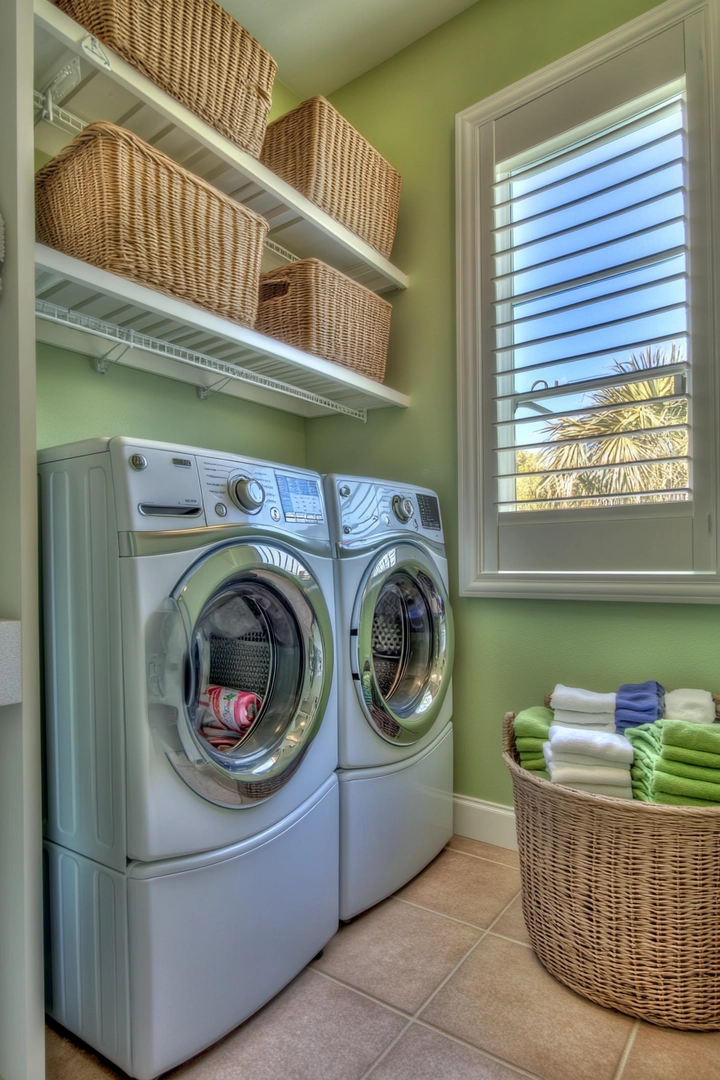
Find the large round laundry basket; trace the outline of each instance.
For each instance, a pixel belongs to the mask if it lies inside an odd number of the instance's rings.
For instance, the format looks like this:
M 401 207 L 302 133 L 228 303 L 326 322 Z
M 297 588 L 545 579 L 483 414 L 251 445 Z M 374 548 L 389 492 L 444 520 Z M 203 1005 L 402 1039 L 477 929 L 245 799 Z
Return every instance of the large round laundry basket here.
M 523 912 L 532 945 L 541 963 L 561 982 L 592 1001 L 661 1026 L 698 1030 L 720 1030 L 720 809 L 659 805 L 596 795 L 553 784 L 521 767 L 514 743 L 514 713 L 506 713 L 503 725 L 503 756 L 512 776 L 521 871 Z

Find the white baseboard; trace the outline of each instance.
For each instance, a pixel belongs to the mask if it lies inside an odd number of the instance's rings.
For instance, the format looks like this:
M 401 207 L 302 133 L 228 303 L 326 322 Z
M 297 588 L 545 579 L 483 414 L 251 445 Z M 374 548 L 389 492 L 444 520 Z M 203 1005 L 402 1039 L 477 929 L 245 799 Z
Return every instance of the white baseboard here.
M 513 850 L 517 850 L 517 846 L 514 811 L 511 807 L 470 797 L 455 794 L 453 798 L 454 814 L 454 832 L 465 837 Z

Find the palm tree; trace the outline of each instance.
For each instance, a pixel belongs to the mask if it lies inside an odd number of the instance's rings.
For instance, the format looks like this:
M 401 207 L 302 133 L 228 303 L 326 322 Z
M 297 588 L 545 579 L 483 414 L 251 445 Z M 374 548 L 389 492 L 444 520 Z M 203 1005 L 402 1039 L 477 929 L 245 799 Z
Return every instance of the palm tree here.
M 676 397 L 676 375 L 658 375 L 644 380 L 637 380 L 595 390 L 591 395 L 591 409 L 586 414 L 547 420 L 542 431 L 551 442 L 539 452 L 517 451 L 517 471 L 546 474 L 517 480 L 516 497 L 525 509 L 540 509 L 532 503 L 553 499 L 572 500 L 573 507 L 596 505 L 621 505 L 629 501 L 674 501 L 687 497 L 677 489 L 689 487 L 688 449 L 688 402 L 686 397 Z M 674 343 L 668 348 L 646 349 L 624 362 L 614 361 L 613 370 L 620 376 L 685 363 L 684 346 Z

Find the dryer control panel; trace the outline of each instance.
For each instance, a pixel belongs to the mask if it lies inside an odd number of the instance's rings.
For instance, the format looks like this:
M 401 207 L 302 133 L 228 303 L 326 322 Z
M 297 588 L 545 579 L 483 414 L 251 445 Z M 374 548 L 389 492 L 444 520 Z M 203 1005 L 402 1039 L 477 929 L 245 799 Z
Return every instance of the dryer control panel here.
M 408 533 L 441 545 L 445 543 L 438 497 L 433 491 L 384 481 L 332 474 L 325 477 L 325 491 L 331 522 L 333 541 L 345 548 L 358 547 L 381 541 L 384 535 Z

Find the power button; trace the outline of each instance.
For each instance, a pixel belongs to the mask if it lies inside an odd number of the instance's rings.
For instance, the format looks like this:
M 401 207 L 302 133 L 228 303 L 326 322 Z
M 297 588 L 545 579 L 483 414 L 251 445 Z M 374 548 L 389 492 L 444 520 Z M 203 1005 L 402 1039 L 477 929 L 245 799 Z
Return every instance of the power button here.
M 135 453 L 129 459 L 129 463 L 132 468 L 139 471 L 144 470 L 148 464 L 147 458 L 143 454 Z

